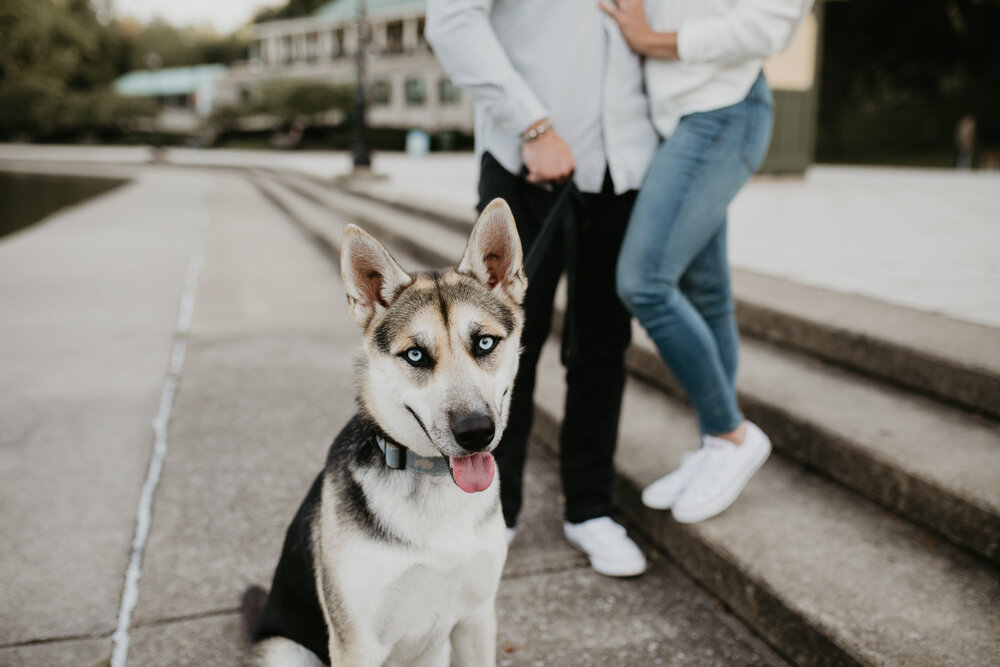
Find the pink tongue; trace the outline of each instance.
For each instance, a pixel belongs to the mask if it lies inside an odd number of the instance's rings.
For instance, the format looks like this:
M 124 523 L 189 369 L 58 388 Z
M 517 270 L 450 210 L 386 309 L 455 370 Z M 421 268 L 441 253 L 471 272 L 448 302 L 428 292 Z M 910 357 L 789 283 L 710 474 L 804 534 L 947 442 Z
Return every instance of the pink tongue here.
M 452 469 L 453 479 L 462 490 L 468 493 L 480 492 L 486 490 L 493 481 L 495 468 L 494 459 L 490 453 L 479 453 L 464 457 L 452 457 L 450 461 Z

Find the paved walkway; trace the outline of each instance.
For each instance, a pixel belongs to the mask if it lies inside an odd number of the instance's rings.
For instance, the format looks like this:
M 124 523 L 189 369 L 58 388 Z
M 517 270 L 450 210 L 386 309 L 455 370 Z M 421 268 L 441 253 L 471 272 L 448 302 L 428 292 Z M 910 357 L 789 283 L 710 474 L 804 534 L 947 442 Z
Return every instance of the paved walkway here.
M 107 665 L 122 610 L 132 613 L 114 645 L 128 648 L 128 665 L 236 665 L 243 654 L 237 603 L 247 584 L 269 582 L 287 524 L 325 457 L 326 446 L 354 410 L 351 375 L 360 333 L 346 314 L 338 268 L 243 178 L 226 171 L 149 166 L 118 169 L 136 180 L 0 240 L 0 535 L 0 665 Z M 556 470 L 546 459 L 532 455 L 523 525 L 510 555 L 499 598 L 500 665 L 589 665 L 782 664 L 779 659 L 664 558 L 651 552 L 651 572 L 637 580 L 614 580 L 595 575 L 561 537 Z M 138 517 L 152 524 L 132 578 L 138 598 L 122 603 Z M 156 480 L 154 442 L 166 447 L 151 508 L 143 506 L 143 485 Z M 126 148 L 115 156 L 127 162 L 135 153 Z
M 730 253 L 734 266 L 836 291 L 861 295 L 962 320 L 1000 327 L 1000 252 L 1000 174 L 938 170 L 815 166 L 802 178 L 759 177 L 744 189 L 731 208 Z M 432 154 L 418 159 L 386 152 L 375 156 L 375 171 L 387 177 L 375 187 L 387 199 L 407 198 L 426 204 L 466 213 L 476 204 L 477 166 L 471 154 Z M 170 149 L 164 159 L 177 165 L 262 166 L 299 170 L 321 178 L 332 178 L 350 171 L 350 157 L 343 153 Z M 0 145 L 0 159 L 146 163 L 149 151 L 138 146 L 122 148 Z

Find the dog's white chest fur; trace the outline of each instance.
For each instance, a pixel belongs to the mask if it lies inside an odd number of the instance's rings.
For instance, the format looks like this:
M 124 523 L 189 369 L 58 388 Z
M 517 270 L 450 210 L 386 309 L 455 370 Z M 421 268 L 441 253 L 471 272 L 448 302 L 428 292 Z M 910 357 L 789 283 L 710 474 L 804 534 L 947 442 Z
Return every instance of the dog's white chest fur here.
M 375 658 L 374 664 L 448 666 L 453 651 L 474 653 L 477 647 L 461 645 L 461 627 L 468 623 L 469 644 L 482 636 L 482 625 L 493 625 L 495 597 L 506 555 L 505 529 L 497 501 L 497 481 L 485 492 L 470 496 L 457 488 L 450 478 L 413 480 L 414 473 L 407 473 L 391 492 L 369 495 L 373 512 L 385 522 L 382 527 L 394 540 L 373 540 L 362 531 L 345 530 L 332 504 L 324 504 L 320 547 L 323 588 L 336 590 L 339 608 L 325 608 L 334 638 L 337 631 L 352 635 L 348 644 L 363 649 L 366 659 Z M 356 656 L 344 655 L 346 665 Z M 409 496 L 411 502 L 399 502 Z

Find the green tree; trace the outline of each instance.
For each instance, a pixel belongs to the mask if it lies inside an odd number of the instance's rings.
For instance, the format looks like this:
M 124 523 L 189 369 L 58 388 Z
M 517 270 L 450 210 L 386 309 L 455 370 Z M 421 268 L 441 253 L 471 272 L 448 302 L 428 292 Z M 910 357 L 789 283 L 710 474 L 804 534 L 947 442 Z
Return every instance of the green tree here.
M 238 131 L 243 118 L 260 115 L 272 117 L 276 125 L 288 126 L 298 124 L 306 127 L 326 124 L 326 114 L 332 111 L 342 111 L 342 117 L 346 116 L 353 99 L 353 89 L 349 86 L 339 86 L 320 81 L 290 81 L 274 79 L 264 83 L 261 88 L 261 98 L 256 104 L 242 106 L 221 106 L 213 110 L 211 122 L 217 132 L 222 133 Z
M 85 23 L 78 23 L 71 11 L 56 5 L 50 0 L 5 0 L 0 6 L 0 79 L 5 81 L 22 76 L 29 76 L 56 81 L 67 82 L 77 74 L 81 63 L 92 59 L 97 48 L 97 38 Z
M 197 60 L 194 47 L 194 41 L 189 34 L 160 19 L 156 19 L 144 27 L 140 32 L 129 39 L 130 55 L 130 69 L 137 70 L 165 67 L 181 67 L 195 64 Z
M 259 11 L 254 19 L 255 23 L 306 16 L 313 14 L 316 10 L 330 2 L 330 0 L 289 0 L 284 6 L 273 8 L 265 8 Z M 343 2 L 348 0 L 339 0 Z
M 297 83 L 286 88 L 278 98 L 276 111 L 281 115 L 289 120 L 301 118 L 311 123 L 318 122 L 325 113 L 334 110 L 346 111 L 351 103 L 353 93 L 349 87 L 337 86 L 317 81 Z
M 200 62 L 230 64 L 235 61 L 248 59 L 249 40 L 239 33 L 228 35 L 221 36 L 215 35 L 208 35 L 201 38 L 198 43 Z
M 26 138 L 111 129 L 134 120 L 136 113 L 148 115 L 152 111 L 148 106 L 122 100 L 111 93 L 107 87 L 120 72 L 125 60 L 125 42 L 115 27 L 100 24 L 88 0 L 3 0 L 0 4 L 0 136 Z
M 339 86 L 320 81 L 292 81 L 272 79 L 262 85 L 260 102 L 252 107 L 240 110 L 244 113 L 263 113 L 278 117 L 285 125 L 297 121 L 309 124 L 321 122 L 322 116 L 329 111 L 338 110 L 345 112 L 349 109 L 353 98 L 352 89 L 348 86 Z M 233 111 L 221 112 L 223 117 L 228 117 Z
M 128 38 L 129 60 L 129 69 L 144 69 L 164 67 L 181 67 L 207 63 L 230 64 L 237 60 L 246 59 L 248 50 L 248 40 L 239 34 L 219 35 L 212 32 L 203 32 L 193 29 L 180 29 L 162 20 L 157 19 L 140 29 Z

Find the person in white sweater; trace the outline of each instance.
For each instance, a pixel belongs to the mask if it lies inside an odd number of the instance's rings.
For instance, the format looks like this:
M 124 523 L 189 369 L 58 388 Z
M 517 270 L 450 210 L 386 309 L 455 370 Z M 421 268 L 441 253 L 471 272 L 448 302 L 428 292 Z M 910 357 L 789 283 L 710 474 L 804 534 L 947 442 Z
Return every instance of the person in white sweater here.
M 663 140 L 647 173 L 631 215 L 617 265 L 616 286 L 620 299 L 644 326 L 696 410 L 702 437 L 702 448 L 685 455 L 679 468 L 645 488 L 641 499 L 649 508 L 671 509 L 677 522 L 690 523 L 713 517 L 731 505 L 771 452 L 770 439 L 739 411 L 735 386 L 739 344 L 726 250 L 727 210 L 730 202 L 763 161 L 770 140 L 773 102 L 761 69 L 763 60 L 784 50 L 812 5 L 811 0 L 649 0 L 619 0 L 599 4 L 617 23 L 632 50 L 645 57 L 644 75 L 652 119 Z

